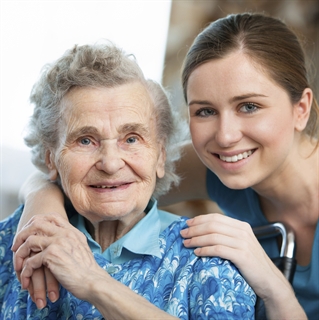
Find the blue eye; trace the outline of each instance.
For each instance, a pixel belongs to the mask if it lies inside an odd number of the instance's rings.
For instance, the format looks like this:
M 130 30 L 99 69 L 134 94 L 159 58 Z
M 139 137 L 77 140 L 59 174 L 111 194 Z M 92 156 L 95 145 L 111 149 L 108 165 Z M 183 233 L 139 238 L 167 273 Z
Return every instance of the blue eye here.
M 136 142 L 137 141 L 137 137 L 133 136 L 129 137 L 126 141 L 127 143 L 132 144 Z
M 82 138 L 80 141 L 81 144 L 84 145 L 90 145 L 91 144 L 91 140 L 88 138 Z
M 198 110 L 197 110 L 195 114 L 197 116 L 203 117 L 207 117 L 212 116 L 216 114 L 216 111 L 214 109 L 206 108 L 202 108 Z
M 241 106 L 240 111 L 246 113 L 251 113 L 256 112 L 259 108 L 258 106 L 253 103 L 245 103 L 245 104 Z

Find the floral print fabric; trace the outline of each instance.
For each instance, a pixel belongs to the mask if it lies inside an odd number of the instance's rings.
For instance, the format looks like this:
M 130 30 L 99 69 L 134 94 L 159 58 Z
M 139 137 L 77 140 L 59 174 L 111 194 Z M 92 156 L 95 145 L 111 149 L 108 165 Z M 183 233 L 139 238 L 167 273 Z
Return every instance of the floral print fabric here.
M 251 288 L 246 282 L 235 267 L 228 261 L 218 258 L 200 258 L 195 255 L 192 250 L 184 247 L 183 240 L 179 234 L 180 230 L 186 227 L 185 218 L 181 218 L 161 233 L 159 239 L 162 258 L 146 255 L 139 259 L 135 259 L 122 264 L 113 264 L 108 261 L 100 254 L 94 254 L 97 263 L 113 277 L 161 309 L 181 319 L 253 319 L 256 296 Z M 72 319 L 76 320 L 93 319 L 104 319 L 96 308 L 89 303 L 78 299 L 61 287 L 60 292 L 60 299 L 54 303 L 49 302 L 43 310 L 37 310 L 27 291 L 22 290 L 14 272 L 11 247 L 22 208 L 21 206 L 15 213 L 0 223 L 0 303 L 1 309 L 0 320 L 29 319 Z

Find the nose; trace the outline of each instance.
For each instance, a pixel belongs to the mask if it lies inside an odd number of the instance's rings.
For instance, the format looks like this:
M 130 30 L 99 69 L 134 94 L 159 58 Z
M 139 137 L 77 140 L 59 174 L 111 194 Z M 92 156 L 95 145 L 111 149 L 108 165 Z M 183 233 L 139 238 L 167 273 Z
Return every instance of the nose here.
M 242 132 L 241 127 L 240 120 L 238 119 L 233 115 L 220 115 L 217 128 L 216 127 L 216 132 L 215 139 L 219 146 L 225 148 L 230 147 L 234 145 L 240 141 L 243 135 Z
M 125 162 L 123 158 L 123 154 L 117 144 L 117 141 L 111 140 L 103 140 L 102 142 L 101 140 L 101 145 L 98 151 L 97 160 L 95 165 L 98 170 L 103 171 L 108 174 L 110 175 L 115 173 L 125 166 Z

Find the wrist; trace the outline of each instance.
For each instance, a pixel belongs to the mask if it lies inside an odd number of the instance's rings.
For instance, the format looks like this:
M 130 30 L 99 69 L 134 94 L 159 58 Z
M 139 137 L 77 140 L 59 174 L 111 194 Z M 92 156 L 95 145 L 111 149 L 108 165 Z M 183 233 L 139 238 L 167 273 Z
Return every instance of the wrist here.
M 261 298 L 263 299 L 267 315 L 267 319 L 272 320 L 272 319 L 307 320 L 307 317 L 303 309 L 296 298 L 295 293 L 291 285 L 282 274 L 277 268 L 279 276 L 275 277 L 276 281 L 271 281 L 266 294 Z

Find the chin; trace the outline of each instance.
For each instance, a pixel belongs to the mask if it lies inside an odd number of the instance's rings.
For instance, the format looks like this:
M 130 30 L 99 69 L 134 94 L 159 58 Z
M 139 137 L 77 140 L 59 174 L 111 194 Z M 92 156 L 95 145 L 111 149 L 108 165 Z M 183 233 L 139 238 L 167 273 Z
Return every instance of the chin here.
M 239 190 L 245 189 L 251 187 L 251 185 L 248 181 L 247 179 L 243 178 L 238 179 L 238 178 L 231 177 L 224 179 L 220 177 L 219 178 L 224 185 L 230 189 Z

